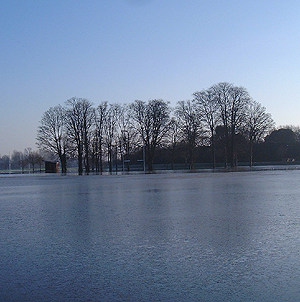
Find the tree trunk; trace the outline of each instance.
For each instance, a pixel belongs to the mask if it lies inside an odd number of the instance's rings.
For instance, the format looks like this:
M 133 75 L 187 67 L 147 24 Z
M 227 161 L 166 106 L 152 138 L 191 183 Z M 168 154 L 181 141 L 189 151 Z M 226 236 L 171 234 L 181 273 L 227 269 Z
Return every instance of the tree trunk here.
M 78 152 L 78 174 L 81 175 L 82 175 L 83 171 L 83 164 L 82 160 L 83 162 L 82 146 L 80 145 L 78 149 L 79 149 Z
M 235 144 L 234 145 L 235 141 L 235 131 L 234 127 L 232 127 L 231 134 L 231 142 L 230 155 L 230 159 L 231 167 L 235 167 L 236 166 L 235 159 L 235 154 L 234 150 Z
M 194 147 L 190 146 L 189 149 L 190 149 L 189 152 L 189 169 L 192 170 L 194 169 Z
M 253 143 L 254 142 L 250 141 L 249 156 L 249 166 L 252 167 L 253 165 Z
M 175 152 L 175 148 L 173 145 L 171 155 L 171 169 L 174 170 L 174 164 Z
M 212 155 L 212 159 L 213 169 L 217 168 L 216 167 L 215 151 L 215 145 L 214 134 L 212 130 L 211 146 Z
M 225 132 L 224 139 L 225 137 L 224 148 L 224 165 L 226 169 L 228 165 L 228 156 L 229 138 L 228 131 L 227 127 L 224 128 Z
M 150 149 L 148 146 L 146 149 L 147 153 L 146 151 L 146 158 L 147 170 L 149 171 L 153 171 L 153 164 L 154 150 L 150 150 Z
M 103 165 L 102 150 L 102 146 L 100 146 L 99 162 L 100 168 L 99 166 L 100 170 L 101 175 L 103 172 Z
M 148 171 L 153 171 L 153 164 L 152 159 L 149 159 L 147 163 L 148 169 Z
M 66 174 L 67 170 L 66 159 L 66 154 L 62 154 L 60 157 L 60 159 L 62 170 L 62 174 Z
M 116 152 L 115 157 L 115 164 L 116 174 L 118 171 L 118 150 L 116 145 L 115 152 Z
M 85 146 L 85 158 L 84 162 L 85 166 L 85 173 L 88 174 L 89 174 L 90 170 L 89 157 L 89 153 L 88 142 L 86 139 L 84 144 Z
M 112 173 L 112 150 L 109 146 L 108 155 L 108 160 L 109 168 L 109 172 Z

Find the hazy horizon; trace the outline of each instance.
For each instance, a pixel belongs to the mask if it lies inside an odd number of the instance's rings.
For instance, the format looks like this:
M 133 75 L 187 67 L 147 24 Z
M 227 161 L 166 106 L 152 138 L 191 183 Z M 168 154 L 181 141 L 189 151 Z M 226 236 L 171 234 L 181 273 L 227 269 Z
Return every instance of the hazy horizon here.
M 86 98 L 97 104 L 102 101 L 126 103 L 139 99 L 145 100 L 161 98 L 175 106 L 177 101 L 191 99 L 193 92 L 205 89 L 219 82 L 230 82 L 246 88 L 253 99 L 265 106 L 277 125 L 299 125 L 298 116 L 300 109 L 299 94 L 300 40 L 299 23 L 300 3 L 296 1 L 214 1 L 192 1 L 168 0 L 163 2 L 156 0 L 118 0 L 112 1 L 86 1 L 82 2 L 64 1 L 2 1 L 2 17 L 0 21 L 0 34 L 3 45 L 1 49 L 1 99 L 0 156 L 29 147 L 36 148 L 35 141 L 37 129 L 42 115 L 48 108 L 62 103 L 74 96 Z

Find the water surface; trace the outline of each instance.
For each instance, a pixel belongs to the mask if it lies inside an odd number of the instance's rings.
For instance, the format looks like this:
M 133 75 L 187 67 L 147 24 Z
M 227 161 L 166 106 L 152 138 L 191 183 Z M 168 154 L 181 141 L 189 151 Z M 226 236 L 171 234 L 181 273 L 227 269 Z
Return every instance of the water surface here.
M 299 237 L 300 217 L 300 171 L 259 171 L 261 172 L 138 175 L 86 176 L 0 176 L 0 183 L 0 301 L 300 301 L 300 241 Z

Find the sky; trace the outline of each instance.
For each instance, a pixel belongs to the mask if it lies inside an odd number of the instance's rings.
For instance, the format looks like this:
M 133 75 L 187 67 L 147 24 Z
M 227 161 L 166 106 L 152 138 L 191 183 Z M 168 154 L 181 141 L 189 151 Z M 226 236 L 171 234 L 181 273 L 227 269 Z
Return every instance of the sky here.
M 219 82 L 229 82 L 246 88 L 253 99 L 261 103 L 272 116 L 277 125 L 300 125 L 300 1 L 254 0 L 225 1 L 175 0 L 106 0 L 92 1 L 42 0 L 38 1 L 2 0 L 0 4 L 0 136 L 0 156 L 29 147 L 36 149 L 36 134 L 42 114 L 51 107 L 60 104 L 75 96 L 89 99 L 96 105 L 102 101 L 128 103 L 137 99 L 146 100 L 160 98 L 170 102 L 174 107 L 178 101 L 191 99 L 193 92 L 208 88 Z

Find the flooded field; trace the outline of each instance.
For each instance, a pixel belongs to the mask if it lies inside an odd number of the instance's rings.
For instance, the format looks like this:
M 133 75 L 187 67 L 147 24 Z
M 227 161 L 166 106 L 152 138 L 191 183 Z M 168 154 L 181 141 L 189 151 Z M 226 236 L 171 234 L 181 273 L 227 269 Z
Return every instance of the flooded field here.
M 288 171 L 267 171 L 224 173 L 183 173 L 150 175 L 72 176 L 42 175 L 5 175 L 0 177 L 0 301 L 182 301 L 300 301 L 300 170 Z

